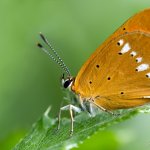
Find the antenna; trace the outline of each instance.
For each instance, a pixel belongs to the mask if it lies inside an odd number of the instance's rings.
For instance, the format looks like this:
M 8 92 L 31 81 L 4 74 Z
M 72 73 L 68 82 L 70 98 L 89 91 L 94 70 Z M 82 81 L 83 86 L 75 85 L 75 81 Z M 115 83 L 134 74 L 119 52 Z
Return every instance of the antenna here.
M 47 44 L 52 51 L 58 59 L 64 66 L 65 68 L 69 70 L 68 68 L 62 60 L 58 54 L 54 49 L 50 43 L 45 36 L 41 33 L 40 32 L 40 36 L 45 43 L 46 44 Z
M 40 36 L 46 45 L 48 45 L 48 46 L 50 49 L 54 54 L 54 57 L 46 48 L 45 49 L 41 43 L 37 43 L 37 46 L 42 49 L 45 53 L 49 55 L 49 57 L 59 65 L 68 75 L 69 76 L 71 76 L 71 74 L 68 68 L 62 60 L 58 54 L 54 49 L 50 43 L 48 41 L 42 33 L 40 33 Z

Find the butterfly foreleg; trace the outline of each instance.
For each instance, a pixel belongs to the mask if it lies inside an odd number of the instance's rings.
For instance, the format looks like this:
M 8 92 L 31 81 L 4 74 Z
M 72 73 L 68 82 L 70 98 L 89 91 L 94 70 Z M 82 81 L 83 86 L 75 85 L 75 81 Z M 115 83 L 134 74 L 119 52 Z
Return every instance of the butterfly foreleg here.
M 61 107 L 58 115 L 58 127 L 57 128 L 59 131 L 60 127 L 61 113 L 61 112 L 65 110 L 69 110 L 70 115 L 71 123 L 70 135 L 74 134 L 73 133 L 73 122 L 74 120 L 73 115 L 73 111 L 80 113 L 81 111 L 81 109 L 77 107 L 70 104 L 68 105 L 67 105 L 63 107 Z

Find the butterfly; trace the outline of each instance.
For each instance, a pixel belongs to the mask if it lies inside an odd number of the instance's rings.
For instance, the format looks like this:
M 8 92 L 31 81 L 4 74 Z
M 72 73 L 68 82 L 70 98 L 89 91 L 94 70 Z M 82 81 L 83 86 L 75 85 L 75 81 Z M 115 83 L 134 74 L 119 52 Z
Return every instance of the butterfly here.
M 58 129 L 60 126 L 60 116 L 62 110 L 69 110 L 71 117 L 71 133 L 73 133 L 73 111 L 80 112 L 83 110 L 86 110 L 92 114 L 92 109 L 93 105 L 101 109 L 102 110 L 113 114 L 112 110 L 133 108 L 139 106 L 146 104 L 150 102 L 150 8 L 138 13 L 129 19 L 100 46 L 96 50 L 90 57 L 83 65 L 78 73 L 76 77 L 72 77 L 70 72 L 68 68 L 51 45 L 42 33 L 40 35 L 44 42 L 47 44 L 54 54 L 53 56 L 48 50 L 44 48 L 42 44 L 38 43 L 38 47 L 48 54 L 55 62 L 57 62 L 66 73 L 67 77 L 63 75 L 62 80 L 62 86 L 66 89 L 68 89 L 73 92 L 76 96 L 80 107 L 75 106 L 70 104 L 61 108 L 58 119 L 59 121 Z

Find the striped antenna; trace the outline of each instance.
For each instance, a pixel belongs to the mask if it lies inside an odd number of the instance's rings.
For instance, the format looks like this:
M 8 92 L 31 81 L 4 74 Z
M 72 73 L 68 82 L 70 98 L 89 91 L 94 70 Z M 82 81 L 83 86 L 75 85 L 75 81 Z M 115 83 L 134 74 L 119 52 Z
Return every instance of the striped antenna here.
M 49 57 L 57 63 L 68 75 L 69 76 L 71 76 L 71 74 L 68 68 L 62 60 L 58 54 L 54 49 L 52 46 L 41 32 L 40 35 L 40 36 L 46 45 L 48 45 L 48 46 L 50 49 L 54 54 L 54 57 L 46 48 L 45 49 L 41 43 L 37 43 L 37 46 L 42 49 L 45 53 L 49 55 Z

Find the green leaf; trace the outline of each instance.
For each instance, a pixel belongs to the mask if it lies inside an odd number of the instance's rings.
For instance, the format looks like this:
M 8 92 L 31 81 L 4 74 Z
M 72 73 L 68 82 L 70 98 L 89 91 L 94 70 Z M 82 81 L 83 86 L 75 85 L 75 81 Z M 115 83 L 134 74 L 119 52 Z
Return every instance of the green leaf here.
M 78 147 L 79 144 L 84 142 L 84 140 L 85 140 L 96 132 L 101 132 L 107 127 L 125 120 L 139 113 L 144 112 L 149 112 L 149 107 L 147 106 L 148 107 L 144 107 L 133 109 L 127 110 L 123 110 L 119 112 L 121 114 L 118 116 L 113 116 L 110 114 L 103 112 L 98 114 L 94 117 L 89 117 L 87 113 L 82 113 L 80 114 L 75 117 L 74 128 L 74 132 L 73 136 L 69 136 L 70 125 L 70 120 L 66 118 L 62 118 L 61 122 L 61 126 L 60 130 L 57 131 L 57 120 L 48 116 L 48 114 L 50 110 L 50 108 L 46 111 L 42 117 L 34 124 L 31 130 L 26 136 L 26 137 L 19 142 L 14 148 L 14 150 L 64 150 L 68 150 L 75 147 Z

